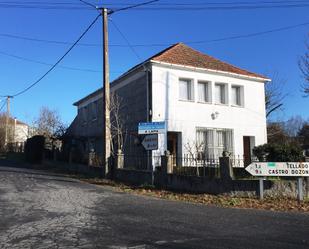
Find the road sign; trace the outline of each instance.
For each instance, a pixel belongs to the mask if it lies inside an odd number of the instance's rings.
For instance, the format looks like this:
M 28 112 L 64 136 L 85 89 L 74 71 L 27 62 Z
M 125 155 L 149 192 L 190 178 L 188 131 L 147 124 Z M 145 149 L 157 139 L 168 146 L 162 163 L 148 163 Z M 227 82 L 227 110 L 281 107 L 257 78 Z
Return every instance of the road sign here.
M 299 163 L 301 162 L 254 162 L 245 168 L 251 175 L 256 176 L 286 176 L 305 177 L 309 177 L 309 162 Z
M 153 134 L 164 133 L 166 129 L 166 127 L 165 122 L 149 122 L 147 123 L 139 123 L 138 128 L 138 134 Z
M 142 142 L 142 144 L 146 150 L 157 150 L 158 148 L 158 134 L 148 134 L 150 135 L 146 135 Z

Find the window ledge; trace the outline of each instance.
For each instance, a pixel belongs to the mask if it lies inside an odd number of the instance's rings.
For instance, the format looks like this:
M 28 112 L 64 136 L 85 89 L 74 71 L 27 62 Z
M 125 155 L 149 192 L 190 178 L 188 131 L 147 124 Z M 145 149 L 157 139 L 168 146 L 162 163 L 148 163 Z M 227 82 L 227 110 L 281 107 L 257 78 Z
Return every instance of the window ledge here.
M 197 103 L 202 104 L 208 104 L 208 105 L 213 103 L 211 102 L 198 101 Z
M 231 107 L 240 108 L 244 108 L 244 106 L 242 105 L 231 105 Z
M 190 100 L 178 99 L 179 101 L 184 102 L 188 102 L 195 103 L 195 101 L 194 100 Z
M 228 104 L 220 103 L 215 103 L 215 105 L 222 106 L 230 106 Z

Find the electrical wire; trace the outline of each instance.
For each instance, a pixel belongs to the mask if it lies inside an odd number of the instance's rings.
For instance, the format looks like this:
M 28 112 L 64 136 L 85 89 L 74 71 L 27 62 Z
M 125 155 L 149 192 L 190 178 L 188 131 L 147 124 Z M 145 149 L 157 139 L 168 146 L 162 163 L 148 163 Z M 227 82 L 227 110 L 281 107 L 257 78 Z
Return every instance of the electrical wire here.
M 113 10 L 112 11 L 111 13 L 115 13 L 121 11 L 127 10 L 139 7 L 151 4 L 160 1 L 158 0 L 150 0 L 152 1 L 144 2 L 139 4 L 131 5 L 126 7 Z
M 0 109 L 0 113 L 2 110 L 6 104 L 6 102 L 4 102 Z
M 53 66 L 53 64 L 36 60 L 31 59 L 23 57 L 16 55 L 10 54 L 3 51 L 0 51 L 0 54 L 17 59 L 34 63 L 49 66 Z M 60 66 L 59 64 L 58 68 L 61 68 L 69 70 L 80 71 L 96 73 L 99 73 L 103 71 L 97 70 L 81 68 L 65 66 Z
M 122 37 L 126 42 L 128 46 L 136 57 L 141 61 L 142 59 L 134 48 L 130 43 L 129 41 L 123 33 L 112 19 L 110 19 L 111 22 L 116 29 Z
M 62 41 L 50 40 L 34 38 L 23 36 L 8 34 L 4 33 L 0 33 L 0 37 L 4 37 L 8 38 L 24 40 L 38 42 L 54 44 L 63 45 L 71 45 L 74 43 Z M 78 46 L 98 46 L 102 46 L 102 44 L 95 44 L 83 43 L 79 43 Z
M 252 10 L 263 9 L 286 8 L 305 8 L 309 7 L 308 2 L 304 1 L 278 1 L 250 2 L 238 2 L 216 3 L 200 3 L 199 5 L 190 3 L 184 4 L 179 3 L 167 4 L 154 4 L 159 0 L 155 0 L 144 3 L 142 3 L 121 8 L 115 8 L 111 13 L 130 9 L 144 11 L 142 10 L 154 11 L 152 10 L 161 11 L 165 10 L 170 11 L 190 11 L 213 10 Z M 53 9 L 58 10 L 91 10 L 94 8 L 89 6 L 74 5 L 56 4 L 51 3 L 45 4 L 40 3 L 34 4 L 17 3 L 5 2 L 0 3 L 0 8 L 30 8 L 34 9 L 49 10 Z M 109 6 L 119 6 L 124 4 L 114 4 Z M 150 4 L 152 5 L 145 7 L 142 6 Z
M 242 4 L 270 4 L 291 3 L 306 3 L 309 1 L 305 0 L 295 0 L 291 1 L 285 0 L 280 0 L 278 1 L 241 1 L 219 2 L 203 2 L 175 3 L 157 3 L 154 5 L 208 5 L 212 5 L 216 4 L 221 5 L 229 5 L 233 4 L 237 5 Z M 66 1 L 65 2 L 43 1 L 26 1 L 28 2 L 22 1 L 0 1 L 0 4 L 25 4 L 29 5 L 31 4 L 38 5 L 36 4 L 49 5 L 82 5 L 81 3 L 74 1 L 70 2 Z M 111 3 L 105 2 L 104 5 L 108 6 L 115 5 L 113 6 L 118 5 L 118 6 L 122 5 L 124 6 L 132 4 L 133 3 L 129 2 L 126 3 L 122 1 L 119 2 L 115 2 Z M 88 2 L 86 3 L 93 6 L 95 6 L 94 5 Z
M 206 40 L 194 41 L 185 41 L 183 42 L 189 45 L 191 44 L 210 43 L 223 41 L 250 37 L 263 35 L 271 33 L 279 32 L 292 29 L 298 28 L 300 27 L 309 25 L 309 22 L 306 22 L 302 23 L 293 25 L 285 26 L 273 29 L 263 31 L 237 35 L 225 37 Z M 0 33 L 0 36 L 10 38 L 23 40 L 27 40 L 37 42 L 48 43 L 62 45 L 72 45 L 73 43 L 62 41 L 47 40 L 21 36 Z M 132 44 L 129 46 L 134 47 L 162 47 L 169 46 L 175 43 L 176 42 L 172 43 L 163 43 L 141 44 Z M 77 46 L 101 47 L 102 47 L 102 44 L 88 43 L 78 43 Z M 113 47 L 128 47 L 128 45 L 116 44 L 111 44 L 108 46 Z
M 37 80 L 24 89 L 12 95 L 12 97 L 15 97 L 20 95 L 26 92 L 36 85 L 50 73 L 70 52 L 75 46 L 86 34 L 90 29 L 96 22 L 101 15 L 99 14 L 91 23 L 86 29 L 73 44 L 64 54 L 64 55 L 60 57 L 56 63 L 45 73 Z

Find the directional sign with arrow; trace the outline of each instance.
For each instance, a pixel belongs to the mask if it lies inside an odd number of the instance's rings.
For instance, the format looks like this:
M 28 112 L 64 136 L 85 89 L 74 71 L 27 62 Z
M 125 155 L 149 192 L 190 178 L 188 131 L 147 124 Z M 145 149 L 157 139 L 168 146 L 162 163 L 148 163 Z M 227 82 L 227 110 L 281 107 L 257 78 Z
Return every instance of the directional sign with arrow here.
M 158 134 L 150 134 L 145 136 L 142 142 L 142 144 L 146 150 L 157 150 L 158 148 Z
M 249 165 L 249 166 L 245 168 L 251 175 L 256 176 L 288 176 L 305 177 L 309 177 L 309 162 L 303 162 L 305 163 L 299 162 L 254 162 Z

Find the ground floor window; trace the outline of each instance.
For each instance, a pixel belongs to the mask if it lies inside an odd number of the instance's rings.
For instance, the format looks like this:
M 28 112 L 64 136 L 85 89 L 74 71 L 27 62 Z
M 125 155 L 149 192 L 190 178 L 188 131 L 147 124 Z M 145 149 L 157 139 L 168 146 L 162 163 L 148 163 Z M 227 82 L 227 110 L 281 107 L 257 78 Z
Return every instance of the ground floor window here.
M 196 133 L 196 138 L 197 148 L 199 148 L 198 155 L 199 153 L 199 157 L 208 158 L 216 158 L 222 156 L 223 151 L 227 151 L 233 153 L 234 150 L 233 145 L 233 130 L 231 129 L 226 129 L 204 128 L 197 128 Z

